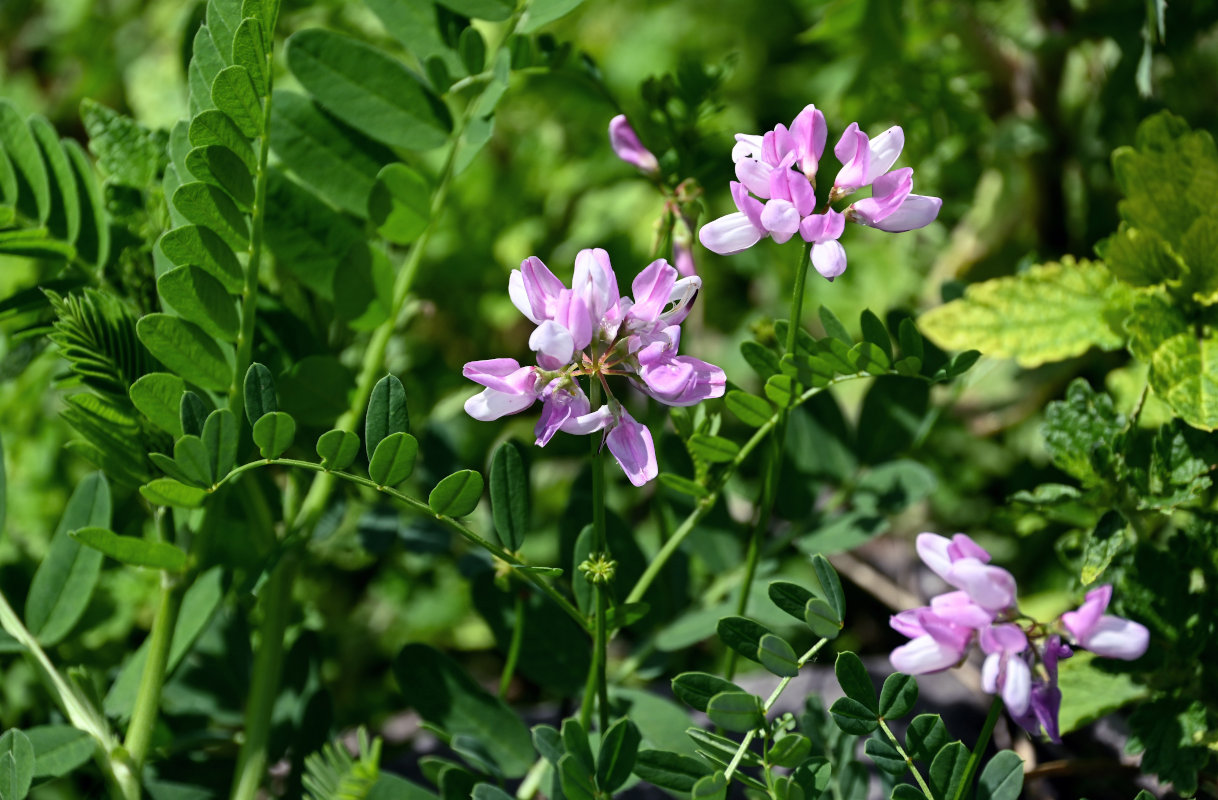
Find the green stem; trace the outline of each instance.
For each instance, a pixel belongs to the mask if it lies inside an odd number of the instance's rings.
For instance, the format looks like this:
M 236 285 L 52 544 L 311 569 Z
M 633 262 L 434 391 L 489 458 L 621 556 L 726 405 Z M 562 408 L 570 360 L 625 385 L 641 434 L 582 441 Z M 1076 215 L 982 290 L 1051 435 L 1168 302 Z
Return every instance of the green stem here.
M 179 613 L 185 589 L 184 582 L 167 572 L 162 572 L 159 604 L 150 637 L 148 653 L 124 743 L 137 774 L 144 764 L 159 711 L 159 704 L 166 673 L 173 633 Z M 157 510 L 156 527 L 161 541 L 172 541 L 172 510 L 163 507 Z
M 321 473 L 372 489 L 400 501 L 413 511 L 433 518 L 471 542 L 512 566 L 523 568 L 517 572 L 545 594 L 586 631 L 590 631 L 588 622 L 584 615 L 540 576 L 528 569 L 529 565 L 514 554 L 484 538 L 454 518 L 433 512 L 427 504 L 389 487 L 378 485 L 368 478 L 340 471 L 328 471 L 319 464 L 302 460 L 281 458 L 277 459 L 260 459 L 237 467 L 225 476 L 213 487 L 212 492 L 238 476 L 253 469 L 271 466 L 287 466 Z
M 919 787 L 922 791 L 927 800 L 934 800 L 934 796 L 930 788 L 911 758 L 902 747 L 899 741 L 889 727 L 884 719 L 879 719 L 880 726 L 898 753 L 902 758 L 913 775 Z
M 514 621 L 510 643 L 500 682 L 499 697 L 505 699 L 517 664 L 523 639 L 525 605 L 523 595 L 517 590 L 515 600 Z
M 781 443 L 785 435 L 785 421 L 790 409 L 801 405 L 820 393 L 837 384 L 870 376 L 865 373 L 836 377 L 825 386 L 809 388 L 794 400 L 788 408 L 779 410 L 758 428 L 733 459 L 720 472 L 707 493 L 653 558 L 625 600 L 626 603 L 638 602 L 650 587 L 668 561 L 699 522 L 713 507 L 728 480 L 752 452 L 774 431 L 774 439 L 779 443 L 777 459 L 781 460 Z M 801 249 L 802 255 L 791 307 L 792 318 L 789 324 L 787 340 L 788 352 L 793 352 L 804 290 L 810 247 Z M 749 559 L 746 569 L 750 576 L 743 585 L 740 606 L 747 604 L 751 575 L 756 570 L 756 557 Z M 767 515 L 772 508 L 773 501 L 763 504 Z M 772 485 L 777 486 L 779 475 L 774 473 Z
M 284 653 L 284 635 L 291 611 L 292 591 L 297 565 L 298 554 L 295 549 L 289 549 L 282 557 L 271 575 L 265 588 L 265 615 L 259 628 L 260 640 L 252 672 L 252 678 L 244 721 L 245 739 L 240 752 L 231 795 L 233 800 L 254 800 L 265 775 L 268 758 L 267 751 L 273 706 L 277 698 Z
M 728 766 L 725 771 L 725 778 L 729 780 L 737 768 L 744 755 L 759 729 L 754 729 L 747 732 Z M 769 712 L 795 676 L 788 676 L 783 678 L 763 704 L 762 709 L 763 716 Z M 822 638 L 797 660 L 797 670 L 802 668 L 830 640 Z
M 992 703 L 982 729 L 975 745 L 966 764 L 964 773 L 952 800 L 961 800 L 968 795 L 968 791 L 990 738 L 1004 705 L 1000 695 L 996 695 Z
M 590 723 L 593 695 L 597 700 L 599 728 L 602 732 L 608 729 L 608 699 L 606 671 L 608 634 L 606 621 L 607 611 L 607 588 L 606 577 L 598 571 L 588 575 L 594 593 L 593 648 L 590 669 L 581 710 L 581 721 L 586 731 Z M 610 558 L 606 533 L 606 503 L 604 461 L 601 457 L 599 437 L 592 437 L 590 443 L 590 465 L 592 476 L 592 540 L 589 559 L 606 560 Z M 590 382 L 590 405 L 594 410 L 601 405 L 601 388 L 596 375 Z
M 273 71 L 270 67 L 270 53 L 264 71 L 267 76 L 268 86 L 263 105 L 263 119 L 254 202 L 251 212 L 251 234 L 241 300 L 241 329 L 238 336 L 236 359 L 233 380 L 229 391 L 228 406 L 239 422 L 244 412 L 244 378 L 252 359 L 260 275 L 266 200 L 272 99 L 271 86 Z

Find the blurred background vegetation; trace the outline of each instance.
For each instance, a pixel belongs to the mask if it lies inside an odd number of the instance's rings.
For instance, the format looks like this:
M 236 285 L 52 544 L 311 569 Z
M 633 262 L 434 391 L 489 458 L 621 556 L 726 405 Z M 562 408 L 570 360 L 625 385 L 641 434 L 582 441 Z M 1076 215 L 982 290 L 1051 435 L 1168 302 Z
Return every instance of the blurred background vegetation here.
M 578 249 L 606 247 L 623 284 L 650 260 L 664 198 L 607 146 L 607 121 L 624 111 L 674 179 L 695 178 L 704 189 L 702 222 L 733 210 L 728 192 L 734 132 L 762 132 L 814 102 L 830 122 L 830 148 L 851 120 L 873 134 L 899 123 L 907 135 L 901 165 L 915 167 L 916 191 L 945 199 L 939 221 L 922 231 L 896 236 L 852 226 L 844 238 L 850 269 L 832 285 L 814 278 L 810 305 L 826 304 L 851 326 L 865 307 L 881 315 L 909 315 L 958 295 L 963 285 L 1071 254 L 1085 258 L 1118 224 L 1110 151 L 1131 142 L 1138 121 L 1160 108 L 1184 116 L 1194 129 L 1218 130 L 1218 3 L 1206 0 L 1173 3 L 1106 0 L 776 0 L 760 3 L 743 0 L 591 0 L 546 30 L 552 68 L 515 74 L 490 143 L 456 182 L 418 283 L 415 312 L 391 350 L 390 367 L 406 384 L 413 416 L 423 427 L 434 471 L 481 464 L 494 442 L 510 434 L 529 441 L 532 417 L 487 426 L 465 418 L 460 405 L 473 390 L 459 372 L 466 360 L 527 354 L 528 324 L 507 301 L 507 274 L 525 257 L 536 254 L 565 279 Z M 1053 476 L 1037 433 L 1039 409 L 1078 374 L 1102 379 L 1126 357 L 1105 353 L 1027 372 L 1007 362 L 983 361 L 970 375 L 951 412 L 939 417 L 925 402 L 905 430 L 853 431 L 867 386 L 856 385 L 839 397 L 846 439 L 872 437 L 870 464 L 904 456 L 929 467 L 934 487 L 927 501 L 904 512 L 891 531 L 905 538 L 923 529 L 972 532 L 1031 590 L 1052 590 L 1049 605 L 1072 589 L 1069 570 L 1043 568 L 1060 561 L 1051 524 L 1019 524 L 1003 509 L 1008 495 Z M 476 595 L 434 531 L 385 508 L 339 507 L 310 572 L 302 625 L 329 641 L 326 670 L 339 726 L 382 717 L 387 709 L 384 662 L 406 642 L 422 640 L 475 652 L 492 646 L 493 628 L 473 611 Z M 77 108 L 84 97 L 98 100 L 156 128 L 167 128 L 186 113 L 185 64 L 202 5 L 171 0 L 5 0 L 0 5 L 0 93 L 25 113 L 43 113 L 65 135 L 85 139 Z M 90 466 L 63 449 L 72 434 L 59 417 L 62 364 L 25 320 L 4 326 L 0 372 L 0 424 L 9 472 L 8 534 L 0 544 L 0 579 L 17 592 L 27 585 L 73 484 Z M 767 243 L 725 259 L 694 245 L 704 289 L 682 350 L 722 365 L 732 381 L 750 384 L 739 343 L 772 334 L 771 319 L 784 314 L 796 249 Z M 143 634 L 153 578 L 109 568 L 73 660 L 109 664 Z M 535 458 L 535 517 L 549 533 L 532 537 L 537 559 L 569 554 L 568 496 L 577 508 L 581 482 L 567 467 L 585 452 L 584 440 L 560 436 Z M 780 511 L 793 525 L 816 530 L 819 483 L 832 448 L 816 437 L 839 411 L 830 404 L 791 429 L 808 440 L 813 456 L 795 465 Z M 277 38 L 316 24 L 359 33 L 417 65 L 364 4 L 285 2 Z M 707 571 L 738 562 L 743 533 L 723 512 L 695 546 Z M 7 728 L 36 713 L 28 668 L 16 661 L 0 682 L 0 724 Z M 53 268 L 7 257 L 0 262 L 0 298 L 30 285 Z M 878 653 L 893 642 L 881 625 L 868 625 L 854 646 Z M 619 489 L 611 502 L 627 522 L 648 496 Z M 1117 368 L 1111 390 L 1133 404 Z M 679 508 L 683 500 L 660 491 L 655 501 Z M 679 465 L 670 442 L 661 442 L 662 458 Z M 639 535 L 661 535 L 650 522 Z

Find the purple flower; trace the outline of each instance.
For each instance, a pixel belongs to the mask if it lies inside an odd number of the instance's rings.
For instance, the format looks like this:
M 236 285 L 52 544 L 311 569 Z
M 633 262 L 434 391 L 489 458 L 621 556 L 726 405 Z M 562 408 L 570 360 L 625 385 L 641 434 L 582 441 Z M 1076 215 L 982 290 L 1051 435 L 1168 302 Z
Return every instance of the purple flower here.
M 1111 600 L 1112 589 L 1111 585 L 1103 585 L 1087 593 L 1083 604 L 1079 609 L 1062 614 L 1061 623 L 1078 645 L 1099 655 L 1126 660 L 1134 660 L 1144 654 L 1149 644 L 1149 632 L 1142 624 L 1103 613 Z
M 904 147 L 903 129 L 896 125 L 872 140 L 852 122 L 833 150 L 842 165 L 823 206 L 817 207 L 815 184 L 828 133 L 823 114 L 810 104 L 795 119 L 790 128 L 780 124 L 763 135 L 737 134 L 732 156 L 738 181 L 730 184 L 737 211 L 708 223 L 698 233 L 703 246 L 724 256 L 741 252 L 767 236 L 782 244 L 798 233 L 812 246 L 812 262 L 820 274 L 831 281 L 846 269 L 846 253 L 838 241 L 848 221 L 890 232 L 902 232 L 926 226 L 938 216 L 941 199 L 912 194 L 912 168 L 889 171 Z M 872 195 L 839 211 L 831 205 L 867 185 L 872 187 Z
M 1021 715 L 1012 715 L 1016 722 L 1031 734 L 1035 735 L 1042 727 L 1047 737 L 1052 741 L 1060 743 L 1060 733 L 1058 720 L 1062 696 L 1058 684 L 1058 662 L 1072 656 L 1073 652 L 1070 647 L 1062 643 L 1061 637 L 1055 634 L 1046 639 L 1041 650 L 1040 659 L 1042 674 L 1033 673 L 1029 708 Z
M 662 258 L 649 265 L 631 282 L 634 299 L 621 296 L 607 252 L 593 248 L 577 254 L 571 288 L 567 288 L 538 258 L 529 257 L 509 277 L 509 296 L 518 309 L 537 326 L 528 340 L 538 365 L 523 368 L 513 358 L 468 362 L 462 373 L 487 388 L 464 404 L 468 414 L 485 422 L 527 409 L 540 398 L 543 408 L 535 430 L 537 446 L 545 446 L 558 431 L 579 435 L 603 431 L 607 446 L 633 484 L 640 486 L 655 477 L 658 472 L 651 433 L 627 413 L 610 389 L 607 376 L 625 376 L 648 395 L 667 405 L 686 406 L 724 394 L 726 379 L 722 370 L 704 361 L 679 354 L 680 324 L 689 313 L 702 281 L 696 275 L 683 277 Z M 606 391 L 607 404 L 593 411 L 579 379 L 597 380 Z
M 918 554 L 929 567 L 952 586 L 964 590 L 975 604 L 989 611 L 998 612 L 1013 606 L 1015 599 L 1015 581 L 1012 575 L 1004 569 L 987 565 L 990 555 L 965 534 L 957 534 L 950 540 L 933 533 L 924 533 L 917 536 L 916 545 Z
M 890 627 L 911 638 L 910 642 L 894 649 L 890 656 L 890 662 L 895 670 L 912 675 L 933 673 L 955 666 L 963 659 L 974 636 L 974 631 L 939 615 L 932 608 L 923 607 L 898 613 L 890 618 Z
M 992 695 L 1000 693 L 1009 711 L 1016 717 L 1023 715 L 1029 708 L 1031 697 L 1031 669 L 1022 654 L 1028 649 L 1028 638 L 1016 624 L 1005 623 L 988 627 L 980 633 L 979 641 L 982 651 L 987 654 L 982 670 L 982 689 Z
M 620 159 L 634 166 L 645 174 L 651 175 L 659 174 L 659 165 L 655 156 L 642 145 L 625 115 L 617 115 L 610 121 L 608 130 L 611 147 Z

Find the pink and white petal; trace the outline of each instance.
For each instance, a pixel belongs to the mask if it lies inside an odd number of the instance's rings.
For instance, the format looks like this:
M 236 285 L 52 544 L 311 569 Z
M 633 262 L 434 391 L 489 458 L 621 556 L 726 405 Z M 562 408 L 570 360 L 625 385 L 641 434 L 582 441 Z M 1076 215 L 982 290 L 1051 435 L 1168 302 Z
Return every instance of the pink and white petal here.
M 954 560 L 960 558 L 974 558 L 984 563 L 989 563 L 991 557 L 989 553 L 966 534 L 962 533 L 953 534 L 948 551 L 950 557 Z
M 563 290 L 556 301 L 553 316 L 553 321 L 568 331 L 572 341 L 573 351 L 582 350 L 590 344 L 593 332 L 593 319 L 583 298 L 571 290 Z
M 765 231 L 758 227 L 742 212 L 735 212 L 706 224 L 699 230 L 699 240 L 707 249 L 721 255 L 730 255 L 742 252 L 757 243 Z
M 925 532 L 917 535 L 915 546 L 917 554 L 926 565 L 940 577 L 946 580 L 952 563 L 948 550 L 952 541 L 935 533 Z
M 849 193 L 867 184 L 866 180 L 870 167 L 870 149 L 868 136 L 859 129 L 857 123 L 852 123 L 835 147 L 835 153 L 843 165 L 835 179 L 834 186 L 841 193 Z
M 931 599 L 931 607 L 935 614 L 953 624 L 976 630 L 983 629 L 992 623 L 995 614 L 973 603 L 966 591 L 954 591 L 937 596 Z
M 677 271 L 664 259 L 657 259 L 642 270 L 632 282 L 632 294 L 634 302 L 631 312 L 632 317 L 647 321 L 656 321 L 669 302 L 670 296 L 677 280 Z
M 1142 656 L 1148 648 L 1149 638 L 1148 630 L 1140 623 L 1109 615 L 1103 615 L 1097 622 L 1086 641 L 1082 643 L 1087 649 L 1101 656 L 1126 660 L 1133 660 Z
M 668 303 L 672 304 L 671 308 L 659 314 L 659 321 L 669 326 L 679 325 L 688 315 L 692 309 L 692 305 L 702 285 L 702 281 L 700 277 L 693 275 L 679 279 L 673 286 L 669 294 Z
M 519 392 L 527 383 L 526 376 L 532 376 L 532 367 L 522 367 L 515 359 L 505 358 L 496 358 L 469 362 L 464 365 L 462 372 L 463 376 L 486 387 L 505 392 Z
M 655 156 L 642 145 L 630 123 L 625 115 L 617 115 L 609 122 L 608 133 L 611 146 L 617 156 L 622 160 L 633 165 L 646 174 L 658 172 L 659 166 Z
M 1002 655 L 999 653 L 990 653 L 984 660 L 981 672 L 981 686 L 984 691 L 989 694 L 996 694 L 998 691 L 998 684 L 1002 663 Z
M 761 221 L 764 228 L 769 232 L 776 242 L 783 243 L 790 239 L 799 229 L 801 221 L 800 214 L 794 204 L 787 200 L 780 200 L 774 199 L 766 203 L 761 215 Z
M 1007 657 L 1002 690 L 1003 700 L 1009 712 L 1014 716 L 1022 716 L 1028 709 L 1031 697 L 1031 674 L 1029 666 L 1021 657 Z
M 1014 654 L 1022 652 L 1028 648 L 1028 641 L 1026 635 L 1017 625 L 1010 623 L 1003 623 L 988 627 L 981 631 L 979 642 L 981 649 L 987 653 L 999 653 Z
M 922 617 L 921 612 L 927 609 L 923 607 L 902 611 L 895 615 L 890 616 L 890 627 L 911 639 L 928 634 L 921 621 Z
M 791 127 L 791 134 L 800 167 L 804 174 L 810 178 L 816 174 L 819 160 L 823 154 L 827 138 L 828 129 L 823 113 L 816 109 L 814 105 L 808 104 L 795 118 Z
M 958 663 L 963 656 L 963 652 L 947 643 L 941 642 L 928 635 L 915 638 L 908 643 L 894 649 L 890 655 L 890 663 L 895 670 L 910 675 L 928 674 L 950 668 Z
M 520 412 L 530 407 L 536 401 L 536 395 L 507 393 L 487 388 L 465 401 L 464 408 L 467 414 L 480 421 L 492 421 L 508 415 Z
M 658 469 L 652 436 L 648 428 L 637 422 L 623 411 L 621 421 L 610 430 L 606 438 L 607 446 L 633 485 L 639 488 L 657 476 Z
M 746 158 L 757 159 L 762 158 L 762 135 L 737 133 L 735 137 L 736 141 L 732 151 L 732 161 L 737 163 Z
M 866 176 L 865 185 L 871 183 L 888 171 L 898 158 L 904 146 L 904 135 L 901 126 L 893 126 L 870 141 L 869 145 L 870 155 Z
M 734 181 L 729 183 L 731 193 L 738 210 L 746 215 L 753 224 L 760 229 L 764 227 L 760 223 L 760 216 L 763 206 L 760 200 L 750 195 L 747 189 L 743 184 Z
M 942 202 L 941 198 L 910 194 L 896 211 L 878 222 L 872 223 L 862 220 L 857 220 L 862 224 L 888 232 L 904 232 L 921 228 L 933 222 L 937 217 L 941 208 Z
M 560 292 L 567 287 L 552 273 L 540 259 L 532 256 L 521 262 L 522 283 L 533 313 L 532 318 L 539 320 L 549 319 L 553 304 Z
M 802 217 L 810 215 L 815 209 L 816 201 L 814 191 L 807 175 L 790 170 L 788 183 L 792 201 Z
M 866 221 L 862 224 L 872 225 L 890 216 L 900 208 L 912 189 L 912 168 L 902 168 L 882 175 L 873 183 L 873 196 L 852 204 L 856 216 Z
M 976 604 L 988 610 L 995 611 L 1004 610 L 1014 604 L 1016 587 L 1014 577 L 1004 569 L 987 565 L 973 558 L 964 558 L 953 562 L 945 578 L 950 584 L 966 591 Z
M 600 248 L 581 250 L 576 256 L 572 288 L 584 301 L 593 325 L 598 324 L 601 318 L 610 307 L 617 302 L 619 296 L 616 278 L 606 251 Z
M 543 320 L 535 315 L 527 292 L 525 288 L 523 276 L 519 269 L 515 269 L 510 273 L 508 290 L 511 301 L 515 307 L 531 321 L 535 324 L 539 324 Z
M 1062 624 L 1075 640 L 1081 643 L 1088 639 L 1110 602 L 1112 590 L 1111 585 L 1102 585 L 1087 593 L 1084 603 L 1079 609 L 1062 614 L 1061 619 Z
M 560 427 L 564 432 L 576 435 L 587 435 L 607 427 L 613 422 L 613 416 L 608 406 L 602 406 L 595 411 L 570 418 Z
M 831 281 L 846 271 L 847 263 L 846 253 L 840 242 L 833 240 L 813 244 L 811 251 L 811 258 L 813 265 L 822 276 Z
M 545 369 L 552 370 L 562 368 L 571 362 L 575 349 L 574 339 L 565 326 L 551 320 L 545 320 L 531 335 L 529 341 L 530 349 L 537 353 L 538 364 Z
M 740 183 L 750 192 L 764 199 L 770 199 L 770 177 L 774 169 L 771 165 L 752 159 L 744 159 L 736 163 L 735 174 Z

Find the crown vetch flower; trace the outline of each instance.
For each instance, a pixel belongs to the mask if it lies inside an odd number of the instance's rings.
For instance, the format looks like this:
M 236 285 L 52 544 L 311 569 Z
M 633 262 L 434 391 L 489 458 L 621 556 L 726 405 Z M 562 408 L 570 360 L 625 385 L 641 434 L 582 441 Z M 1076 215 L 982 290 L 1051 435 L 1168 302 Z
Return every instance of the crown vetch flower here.
M 607 376 L 624 376 L 645 393 L 666 405 L 685 406 L 723 395 L 727 378 L 720 368 L 698 359 L 678 354 L 681 323 L 689 313 L 702 281 L 696 276 L 683 277 L 662 258 L 647 266 L 632 282 L 633 298 L 621 296 L 607 252 L 591 248 L 577 254 L 571 288 L 567 288 L 537 257 L 526 258 L 509 279 L 509 298 L 536 327 L 528 341 L 536 356 L 537 366 L 521 366 L 516 360 L 505 358 L 468 362 L 462 374 L 486 388 L 465 402 L 466 413 L 484 422 L 527 409 L 540 399 L 543 408 L 535 430 L 537 446 L 545 446 L 558 431 L 580 435 L 603 431 L 608 448 L 633 484 L 639 487 L 658 474 L 653 438 L 647 428 L 632 418 L 611 391 Z M 607 404 L 592 410 L 579 378 L 599 381 L 606 391 Z
M 1101 586 L 1088 593 L 1081 608 L 1064 613 L 1056 624 L 1039 622 L 1024 615 L 1017 607 L 1015 579 L 1008 571 L 990 564 L 991 555 L 967 535 L 959 533 L 950 538 L 929 532 L 918 535 L 915 547 L 924 564 L 955 589 L 932 598 L 929 606 L 903 611 L 891 617 L 889 625 L 912 640 L 894 649 L 889 657 L 894 669 L 910 674 L 926 674 L 959 665 L 975 641 L 986 656 L 982 668 L 982 687 L 988 693 L 1000 695 L 1013 719 L 1032 734 L 1042 729 L 1051 740 L 1060 741 L 1058 719 L 1062 696 L 1058 686 L 1058 662 L 1073 656 L 1073 649 L 1063 641 L 1062 630 L 1078 645 L 1102 656 L 1127 659 L 1139 658 L 1148 647 L 1148 630 L 1138 623 L 1105 614 L 1111 598 L 1111 586 Z
M 724 256 L 741 252 L 767 236 L 782 244 L 797 233 L 812 246 L 812 262 L 820 274 L 831 281 L 846 269 L 846 253 L 838 241 L 848 221 L 890 232 L 902 232 L 926 226 L 937 217 L 942 201 L 938 198 L 912 194 L 912 168 L 890 170 L 904 147 L 903 130 L 898 125 L 871 139 L 852 122 L 835 146 L 834 153 L 842 165 L 822 207 L 816 203 L 815 184 L 828 133 L 823 114 L 810 104 L 796 117 L 789 129 L 781 124 L 762 135 L 738 134 L 732 153 L 737 180 L 730 185 L 737 211 L 708 223 L 698 233 L 703 246 Z M 861 188 L 872 186 L 872 196 L 855 202 L 841 211 L 832 205 Z

